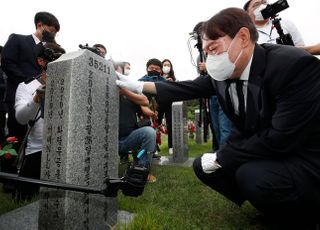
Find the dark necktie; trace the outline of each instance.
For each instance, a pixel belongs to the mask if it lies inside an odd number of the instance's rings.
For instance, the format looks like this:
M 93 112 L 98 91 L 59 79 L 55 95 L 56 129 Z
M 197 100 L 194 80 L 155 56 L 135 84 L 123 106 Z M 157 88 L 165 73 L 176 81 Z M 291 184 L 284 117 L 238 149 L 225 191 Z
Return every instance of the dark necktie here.
M 239 104 L 239 115 L 242 121 L 246 120 L 245 119 L 245 101 L 243 91 L 243 82 L 245 81 L 241 80 L 237 80 L 236 83 L 236 88 Z
M 243 80 L 234 79 L 230 79 L 226 81 L 226 83 L 227 85 L 225 94 L 226 102 L 228 105 L 228 106 L 233 114 L 236 121 L 242 123 L 244 122 L 245 118 L 245 103 L 243 91 Z M 239 116 L 235 114 L 234 109 L 233 102 L 232 104 L 231 96 L 229 92 L 229 88 L 231 83 L 235 83 L 236 84 L 236 88 L 238 100 L 239 107 L 238 105 Z

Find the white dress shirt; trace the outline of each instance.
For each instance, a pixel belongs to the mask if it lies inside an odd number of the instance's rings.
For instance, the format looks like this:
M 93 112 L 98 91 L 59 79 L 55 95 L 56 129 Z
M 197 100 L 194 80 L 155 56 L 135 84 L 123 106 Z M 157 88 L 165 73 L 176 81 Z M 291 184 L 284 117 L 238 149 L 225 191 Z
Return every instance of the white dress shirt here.
M 258 29 L 259 37 L 257 43 L 260 44 L 267 43 L 271 43 L 276 44 L 276 40 L 279 36 L 278 32 L 277 31 L 275 27 L 274 29 L 271 20 L 269 20 L 267 24 L 262 27 L 257 27 L 256 25 L 257 31 Z M 296 27 L 291 21 L 285 20 L 281 20 L 280 23 L 283 30 L 284 34 L 290 33 L 295 46 L 303 46 L 305 45 L 302 37 L 300 33 Z
M 243 91 L 245 106 L 245 110 L 246 112 L 247 102 L 247 92 L 248 82 L 250 71 L 251 65 L 252 63 L 253 53 L 246 67 L 241 75 L 239 79 L 244 81 L 243 84 Z M 229 91 L 230 96 L 232 104 L 233 104 L 235 114 L 239 115 L 239 101 L 236 88 L 236 83 L 234 82 L 230 84 Z
M 26 84 L 23 82 L 19 84 L 16 93 L 15 103 L 16 117 L 17 121 L 21 124 L 27 124 L 31 120 L 33 120 L 37 112 L 40 107 L 40 104 L 34 102 L 33 97 L 36 93 L 36 89 L 41 85 L 38 80 L 34 80 L 28 84 Z M 43 128 L 43 120 L 41 117 L 34 125 L 29 134 L 26 149 L 26 155 L 34 153 L 42 150 Z M 38 116 L 39 118 L 40 114 L 39 112 Z

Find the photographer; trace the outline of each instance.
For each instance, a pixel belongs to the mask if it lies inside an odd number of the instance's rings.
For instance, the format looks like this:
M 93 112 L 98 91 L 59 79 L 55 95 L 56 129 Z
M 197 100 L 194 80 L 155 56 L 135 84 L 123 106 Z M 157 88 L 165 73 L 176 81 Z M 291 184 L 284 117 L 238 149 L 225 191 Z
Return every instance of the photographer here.
M 45 92 L 44 92 L 47 76 L 45 71 L 48 63 L 58 58 L 61 54 L 66 52 L 60 46 L 55 43 L 48 42 L 44 45 L 40 44 L 36 45 L 35 49 L 36 57 L 37 55 L 36 61 L 42 71 L 38 78 L 26 83 L 23 82 L 19 84 L 16 93 L 15 104 L 16 118 L 19 123 L 24 125 L 29 124 L 30 133 L 27 138 L 27 143 L 25 147 L 25 156 L 24 163 L 22 166 L 20 175 L 22 176 L 39 179 L 40 178 L 41 156 L 43 132 L 43 119 L 40 115 L 40 103 L 44 98 Z M 21 199 L 30 199 L 38 191 L 38 187 L 24 184 L 21 190 Z M 31 125 L 30 121 L 35 123 Z
M 259 34 L 259 37 L 257 42 L 258 44 L 267 43 L 271 43 L 276 44 L 276 40 L 279 35 L 274 27 L 270 18 L 264 19 L 260 11 L 267 7 L 267 0 L 250 0 L 246 2 L 243 8 L 248 13 L 255 25 Z M 292 38 L 293 42 L 295 46 L 304 46 L 304 42 L 302 37 L 300 33 L 296 27 L 291 21 L 285 20 L 281 20 L 281 24 L 284 34 L 290 34 Z

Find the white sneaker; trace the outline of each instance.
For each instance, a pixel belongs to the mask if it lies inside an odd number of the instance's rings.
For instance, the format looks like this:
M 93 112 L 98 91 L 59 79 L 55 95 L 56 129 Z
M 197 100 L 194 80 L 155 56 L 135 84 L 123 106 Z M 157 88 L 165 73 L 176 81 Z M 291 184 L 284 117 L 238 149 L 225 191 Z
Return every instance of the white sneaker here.
M 169 148 L 169 154 L 172 155 L 173 153 L 173 148 Z

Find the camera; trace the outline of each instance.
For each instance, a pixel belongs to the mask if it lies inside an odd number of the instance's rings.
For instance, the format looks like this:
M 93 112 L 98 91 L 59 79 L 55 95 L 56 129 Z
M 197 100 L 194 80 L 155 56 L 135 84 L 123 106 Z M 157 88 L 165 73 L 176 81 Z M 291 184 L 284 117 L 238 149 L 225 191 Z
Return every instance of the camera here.
M 123 179 L 126 183 L 124 183 L 121 187 L 122 193 L 127 196 L 139 196 L 143 194 L 144 189 L 147 182 L 148 175 L 150 170 L 149 167 L 145 167 L 136 165 L 132 164 L 134 165 L 129 166 L 127 170 Z
M 264 19 L 272 18 L 276 17 L 277 13 L 278 13 L 284 10 L 285 9 L 289 8 L 289 4 L 288 4 L 287 0 L 278 0 L 278 1 L 272 4 L 268 4 L 266 8 L 261 11 L 261 13 Z
M 79 47 L 79 48 L 84 49 L 86 49 L 100 56 L 101 56 L 100 51 L 97 47 L 91 47 L 87 45 L 89 44 L 84 45 L 80 44 Z

